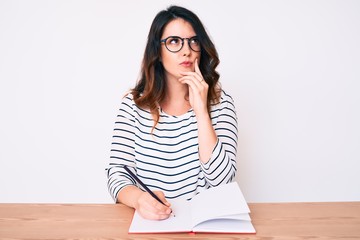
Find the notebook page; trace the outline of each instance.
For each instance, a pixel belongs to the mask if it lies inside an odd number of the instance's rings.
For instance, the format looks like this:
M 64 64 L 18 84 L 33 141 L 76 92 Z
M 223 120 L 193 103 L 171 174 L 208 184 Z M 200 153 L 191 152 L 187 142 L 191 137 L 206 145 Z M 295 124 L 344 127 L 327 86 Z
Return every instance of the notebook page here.
M 192 218 L 193 227 L 194 226 L 204 221 L 217 218 L 236 214 L 249 213 L 250 211 L 243 195 L 236 181 L 231 183 L 222 185 L 212 188 L 206 190 L 202 192 L 197 195 L 191 200 Z
M 217 219 L 215 220 L 210 220 L 199 224 L 195 227 L 193 229 L 194 232 L 203 232 L 222 233 L 256 233 L 256 231 L 251 222 L 252 221 L 237 220 L 223 219 L 219 220 Z
M 190 232 L 192 228 L 191 227 L 191 220 L 190 222 L 191 216 L 189 202 L 185 200 L 167 200 L 171 203 L 171 207 L 175 216 L 171 216 L 165 220 L 148 220 L 143 218 L 136 212 L 135 212 L 129 229 L 129 233 L 149 233 L 172 232 Z

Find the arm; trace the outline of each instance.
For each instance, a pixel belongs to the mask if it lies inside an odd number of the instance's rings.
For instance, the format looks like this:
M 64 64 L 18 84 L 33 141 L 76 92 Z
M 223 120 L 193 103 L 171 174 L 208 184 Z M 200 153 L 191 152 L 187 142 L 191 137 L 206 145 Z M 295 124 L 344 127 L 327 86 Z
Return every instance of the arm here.
M 235 177 L 236 169 L 237 134 L 237 117 L 233 100 L 230 96 L 223 93 L 220 105 L 219 114 L 217 121 L 214 126 L 209 116 L 206 104 L 207 100 L 208 84 L 204 81 L 196 60 L 194 72 L 182 72 L 183 77 L 178 80 L 182 83 L 189 85 L 189 97 L 190 103 L 193 108 L 196 115 L 198 127 L 199 158 L 200 160 L 202 169 L 209 184 L 213 186 L 232 181 Z
M 196 58 L 195 63 L 195 72 L 182 72 L 183 77 L 179 79 L 180 82 L 189 86 L 189 100 L 192 107 L 195 113 L 197 121 L 198 131 L 199 158 L 202 163 L 207 163 L 212 153 L 212 151 L 217 141 L 217 136 L 213 127 L 212 124 L 207 107 L 207 98 L 208 90 L 209 86 L 204 80 L 198 65 L 198 61 Z
M 238 140 L 237 133 L 237 119 L 236 112 L 233 100 L 229 95 L 223 94 L 221 102 L 219 108 L 218 118 L 216 124 L 215 122 L 214 128 L 217 138 L 217 140 L 212 152 L 210 159 L 206 163 L 202 162 L 201 166 L 207 180 L 212 186 L 216 186 L 220 184 L 230 182 L 234 179 L 236 171 L 236 163 L 237 141 Z
M 135 119 L 133 114 L 131 97 L 126 96 L 121 103 L 120 108 L 117 115 L 113 132 L 113 136 L 111 145 L 110 160 L 107 167 L 108 188 L 114 202 L 120 202 L 118 196 L 120 191 L 127 186 L 136 186 L 135 180 L 127 173 L 123 167 L 125 164 L 134 171 L 135 165 L 135 150 L 134 131 Z
M 145 218 L 152 219 L 165 219 L 171 214 L 170 204 L 168 204 L 162 192 L 155 192 L 163 202 L 167 203 L 167 206 L 162 205 L 149 194 L 138 188 L 135 181 L 125 170 L 122 166 L 127 165 L 135 173 L 135 142 L 134 138 L 135 134 L 135 118 L 133 112 L 133 102 L 129 96 L 128 96 L 123 99 L 116 119 L 113 137 L 113 141 L 111 145 L 111 154 L 109 163 L 106 169 L 108 180 L 108 189 L 115 202 L 118 202 L 134 208 Z

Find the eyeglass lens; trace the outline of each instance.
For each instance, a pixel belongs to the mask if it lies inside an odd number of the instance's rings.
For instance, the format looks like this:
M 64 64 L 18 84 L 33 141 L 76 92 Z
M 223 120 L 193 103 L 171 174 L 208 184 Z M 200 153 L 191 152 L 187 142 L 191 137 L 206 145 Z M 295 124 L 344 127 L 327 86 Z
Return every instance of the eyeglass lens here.
M 168 37 L 165 42 L 166 47 L 169 51 L 173 52 L 177 52 L 181 50 L 184 44 L 184 41 L 187 40 L 189 46 L 193 51 L 198 52 L 202 49 L 200 49 L 200 44 L 197 38 L 196 37 L 188 38 L 182 38 L 174 36 L 175 37 Z

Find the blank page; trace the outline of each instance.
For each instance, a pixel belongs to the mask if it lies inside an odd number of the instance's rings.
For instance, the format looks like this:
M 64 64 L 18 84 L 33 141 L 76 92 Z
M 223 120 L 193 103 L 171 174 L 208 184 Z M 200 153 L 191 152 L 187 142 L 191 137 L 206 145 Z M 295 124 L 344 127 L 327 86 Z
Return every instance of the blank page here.
M 236 214 L 249 213 L 250 211 L 243 195 L 236 181 L 231 183 L 222 185 L 212 188 L 203 191 L 194 197 L 191 201 L 192 221 L 194 226 L 204 221 L 212 219 L 219 217 L 227 216 Z

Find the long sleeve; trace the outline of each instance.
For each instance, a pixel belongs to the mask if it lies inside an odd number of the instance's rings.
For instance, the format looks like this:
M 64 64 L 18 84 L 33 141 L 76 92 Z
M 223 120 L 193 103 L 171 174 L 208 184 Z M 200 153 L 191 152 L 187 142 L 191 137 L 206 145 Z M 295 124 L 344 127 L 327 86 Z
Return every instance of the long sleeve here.
M 206 180 L 211 186 L 215 186 L 219 185 L 223 183 L 229 183 L 234 179 L 236 171 L 236 158 L 238 135 L 237 122 L 237 118 L 236 111 L 233 100 L 230 96 L 223 92 L 223 98 L 219 107 L 221 108 L 214 110 L 218 112 L 217 122 L 213 125 L 218 138 L 210 159 L 206 164 L 201 164 L 202 171 L 204 172 Z
M 131 100 L 126 96 L 121 103 L 116 119 L 111 146 L 110 159 L 106 171 L 108 179 L 108 183 L 107 183 L 110 194 L 115 202 L 117 201 L 117 196 L 119 191 L 123 188 L 128 185 L 135 185 L 136 183 L 126 171 L 123 167 L 125 164 L 134 170 L 135 162 L 134 144 L 135 146 L 134 137 L 134 122 L 135 124 L 134 114 L 132 108 L 132 104 Z
M 131 94 L 127 95 L 122 101 L 116 119 L 111 148 L 109 162 L 106 169 L 108 189 L 115 202 L 120 191 L 128 185 L 138 185 L 122 166 L 127 165 L 137 176 L 143 182 L 151 189 L 163 191 L 167 199 L 179 198 L 190 199 L 198 193 L 207 188 L 232 181 L 236 173 L 237 119 L 233 99 L 223 91 L 220 103 L 213 105 L 210 115 L 217 137 L 217 143 L 207 164 L 202 164 L 199 159 L 197 121 L 195 113 L 191 110 L 180 116 L 172 116 L 160 111 L 160 119 L 152 133 L 153 119 L 151 114 L 148 110 L 140 108 L 136 105 Z

